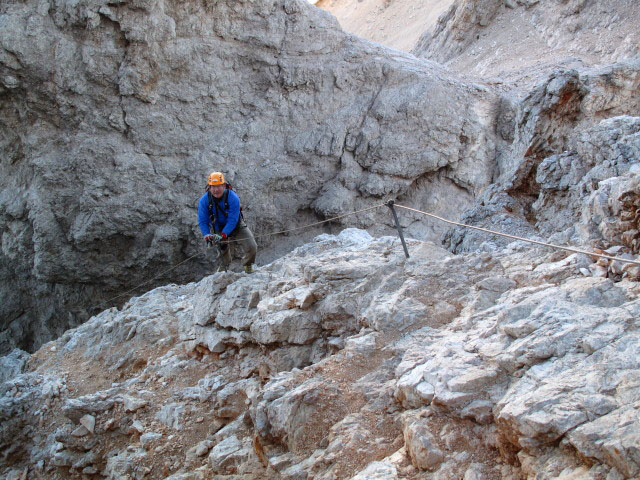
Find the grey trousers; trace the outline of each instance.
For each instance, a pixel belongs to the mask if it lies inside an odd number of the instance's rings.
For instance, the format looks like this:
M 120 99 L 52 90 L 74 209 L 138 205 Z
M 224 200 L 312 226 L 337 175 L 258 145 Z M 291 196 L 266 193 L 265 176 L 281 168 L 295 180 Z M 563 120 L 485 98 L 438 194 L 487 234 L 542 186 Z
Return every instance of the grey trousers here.
M 249 266 L 255 263 L 257 247 L 254 237 L 251 231 L 242 218 L 238 226 L 227 240 L 223 241 L 221 245 L 223 254 L 223 263 L 227 268 L 230 264 L 232 259 L 234 249 L 239 245 L 242 247 L 244 254 L 242 258 L 242 266 Z

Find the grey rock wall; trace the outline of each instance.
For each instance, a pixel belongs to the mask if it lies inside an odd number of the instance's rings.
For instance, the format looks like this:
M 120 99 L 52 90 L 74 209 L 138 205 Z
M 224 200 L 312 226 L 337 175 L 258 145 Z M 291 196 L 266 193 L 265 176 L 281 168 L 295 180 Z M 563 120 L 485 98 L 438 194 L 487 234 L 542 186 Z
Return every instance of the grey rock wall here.
M 0 179 L 0 222 L 3 234 L 0 261 L 0 351 L 7 352 L 14 344 L 30 350 L 101 309 L 128 297 L 102 303 L 148 280 L 150 285 L 197 279 L 212 269 L 212 260 L 203 254 L 162 275 L 167 269 L 203 251 L 194 211 L 208 171 L 224 170 L 242 197 L 250 226 L 256 235 L 301 225 L 394 198 L 416 200 L 447 215 L 458 215 L 493 178 L 496 144 L 493 132 L 498 96 L 479 85 L 462 82 L 438 66 L 343 34 L 334 18 L 300 0 L 227 1 L 211 3 L 188 1 L 5 1 L 0 7 L 0 158 L 4 175 Z M 262 262 L 302 241 L 303 237 L 259 238 Z M 372 211 L 344 222 L 383 231 L 389 222 L 388 212 Z M 415 234 L 436 236 L 445 227 L 414 225 Z M 458 203 L 440 201 L 453 195 Z
M 601 0 L 596 2 L 584 0 L 456 0 L 439 19 L 434 29 L 426 30 L 411 52 L 417 56 L 434 60 L 453 69 L 478 76 L 499 84 L 507 80 L 523 86 L 555 71 L 559 65 L 607 65 L 640 55 L 636 4 L 631 0 Z
M 625 182 L 638 177 L 637 166 L 640 159 L 638 128 L 640 109 L 635 93 L 640 89 L 640 61 L 635 59 L 605 67 L 573 70 L 560 70 L 538 83 L 535 89 L 520 99 L 512 94 L 503 98 L 498 132 L 496 181 L 480 195 L 476 204 L 461 216 L 462 222 L 526 237 L 551 239 L 556 243 L 605 248 L 623 244 L 621 234 L 634 227 L 623 224 L 619 209 L 600 215 L 592 204 L 602 202 L 605 184 Z M 490 249 L 510 243 L 508 239 L 490 238 L 485 234 L 456 228 L 445 235 L 445 243 L 455 251 L 471 251 L 480 247 Z M 608 229 L 593 226 L 593 215 L 610 225 Z
M 440 17 L 434 31 L 423 34 L 413 50 L 416 55 L 434 59 L 442 64 L 460 54 L 474 42 L 476 36 L 489 24 L 501 7 L 506 3 L 502 0 L 483 0 L 479 1 L 467 0 L 458 0 Z

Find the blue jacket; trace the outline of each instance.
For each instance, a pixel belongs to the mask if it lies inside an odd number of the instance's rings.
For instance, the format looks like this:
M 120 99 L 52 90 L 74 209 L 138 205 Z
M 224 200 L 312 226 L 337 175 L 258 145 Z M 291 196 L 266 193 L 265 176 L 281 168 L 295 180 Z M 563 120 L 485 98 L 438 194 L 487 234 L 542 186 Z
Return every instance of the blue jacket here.
M 228 236 L 231 234 L 238 224 L 240 217 L 240 200 L 237 194 L 231 189 L 227 189 L 223 195 L 219 200 L 212 196 L 213 202 L 212 213 L 215 218 L 215 223 L 211 226 L 211 220 L 209 214 L 209 201 L 207 192 L 203 195 L 199 201 L 198 208 L 198 219 L 200 228 L 203 236 L 213 233 L 212 228 L 213 226 L 215 232 L 221 232 Z M 228 210 L 225 211 L 225 205 L 224 196 L 227 195 Z

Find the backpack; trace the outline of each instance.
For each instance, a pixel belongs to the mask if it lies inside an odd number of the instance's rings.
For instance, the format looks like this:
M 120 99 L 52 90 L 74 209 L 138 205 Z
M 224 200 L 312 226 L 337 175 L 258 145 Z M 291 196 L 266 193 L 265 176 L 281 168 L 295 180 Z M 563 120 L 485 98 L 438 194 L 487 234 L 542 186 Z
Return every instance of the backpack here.
M 216 213 L 219 208 L 219 203 L 208 190 L 208 185 L 206 190 L 208 195 L 208 205 L 209 217 L 212 225 L 215 225 L 215 214 L 213 210 L 215 205 Z M 234 189 L 229 183 L 225 183 L 225 190 L 221 199 L 224 203 L 224 209 L 227 213 L 229 209 L 228 197 L 229 191 Z M 240 219 L 244 220 L 244 218 L 242 210 L 242 206 L 240 206 L 240 214 L 239 221 Z

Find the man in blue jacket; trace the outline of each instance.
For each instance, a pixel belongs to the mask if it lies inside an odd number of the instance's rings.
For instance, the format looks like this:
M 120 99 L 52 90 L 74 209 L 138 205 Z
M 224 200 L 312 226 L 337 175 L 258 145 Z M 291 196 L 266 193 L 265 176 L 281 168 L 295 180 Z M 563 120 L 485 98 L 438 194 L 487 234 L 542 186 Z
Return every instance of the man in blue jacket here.
M 219 244 L 223 254 L 222 264 L 218 270 L 226 271 L 232 259 L 232 245 L 239 242 L 245 252 L 242 260 L 242 264 L 246 273 L 253 273 L 252 265 L 255 261 L 257 249 L 257 245 L 252 233 L 244 221 L 241 211 L 239 197 L 225 181 L 224 175 L 220 172 L 214 172 L 209 175 L 207 190 L 200 200 L 198 206 L 198 219 L 200 228 L 206 242 Z

